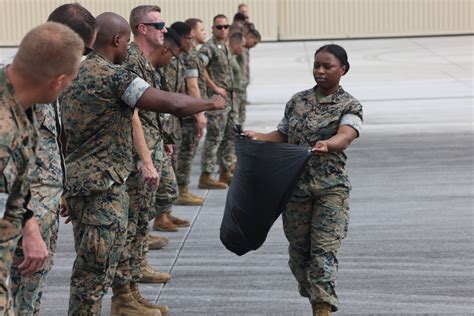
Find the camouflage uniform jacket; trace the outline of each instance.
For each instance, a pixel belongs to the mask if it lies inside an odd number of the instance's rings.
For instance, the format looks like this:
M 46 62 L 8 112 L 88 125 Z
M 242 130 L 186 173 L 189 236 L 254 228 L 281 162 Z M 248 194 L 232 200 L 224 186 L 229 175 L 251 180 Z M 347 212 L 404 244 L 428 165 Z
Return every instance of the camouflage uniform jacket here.
M 230 54 L 228 49 L 225 44 L 218 43 L 215 38 L 212 38 L 206 42 L 199 50 L 200 56 L 208 70 L 210 77 L 217 86 L 223 88 L 229 92 L 233 92 L 233 79 L 232 68 L 230 62 Z M 213 94 L 213 91 L 209 90 L 208 93 L 209 96 Z
M 173 57 L 170 62 L 170 63 L 161 68 L 161 72 L 163 76 L 164 80 L 165 86 L 163 86 L 163 90 L 171 92 L 181 93 L 185 92 L 185 68 L 182 59 L 180 58 Z
M 201 97 L 202 98 L 207 98 L 207 89 L 206 82 L 204 76 L 205 67 L 203 61 L 199 56 L 199 52 L 196 48 L 192 48 L 189 53 L 183 53 L 183 62 L 185 70 L 185 75 L 184 73 L 185 78 L 198 78 L 198 85 Z
M 108 190 L 115 183 L 124 184 L 132 168 L 132 127 L 131 120 L 134 108 L 136 103 L 150 85 L 133 73 L 122 67 L 114 64 L 96 52 L 92 52 L 82 63 L 77 77 L 69 88 L 63 94 L 60 101 L 63 108 L 63 122 L 67 139 L 66 150 L 66 166 L 67 174 L 65 188 L 67 196 L 87 195 Z
M 19 103 L 15 98 L 13 87 L 6 73 L 6 66 L 0 70 L 0 169 L 1 173 L 0 182 L 0 220 L 4 219 L 16 226 L 18 235 L 19 233 L 25 216 L 31 217 L 32 211 L 27 209 L 27 204 L 29 200 L 29 191 L 31 180 L 31 171 L 34 166 L 34 149 L 36 145 L 36 133 L 30 119 Z M 7 237 L 0 234 L 1 237 Z
M 180 93 L 185 93 L 185 69 L 182 60 L 179 58 L 173 57 L 170 63 L 159 69 L 160 77 L 164 91 Z M 163 127 L 164 131 L 167 136 L 165 140 L 165 144 L 179 144 L 181 139 L 181 128 L 182 124 L 181 119 L 170 114 L 164 114 L 164 120 Z
M 169 132 L 166 128 L 166 124 L 167 117 L 170 115 L 163 113 L 158 113 L 160 116 L 160 121 L 162 125 L 163 139 L 164 144 L 174 144 L 175 141 L 173 136 L 169 134 Z M 167 84 L 164 77 L 162 68 L 156 68 L 156 72 L 155 72 L 160 89 L 166 91 Z
M 145 139 L 148 148 L 152 153 L 155 159 L 160 160 L 163 149 L 163 134 L 162 130 L 163 118 L 163 113 L 157 113 L 143 110 L 139 110 L 139 116 L 143 127 Z M 127 57 L 124 63 L 124 67 L 137 75 L 144 80 L 154 88 L 160 88 L 159 78 L 154 68 L 146 58 L 136 43 L 132 42 L 129 47 Z M 140 159 L 137 153 L 134 150 L 134 162 L 137 163 Z
M 242 71 L 242 69 L 239 64 L 237 60 L 237 56 L 233 55 L 232 54 L 230 61 L 232 67 L 234 82 L 234 89 L 236 93 L 243 92 L 245 91 L 244 84 L 244 79 Z
M 35 127 L 38 134 L 37 148 L 35 153 L 36 157 L 36 163 L 33 173 L 32 186 L 37 186 L 42 185 L 62 188 L 64 183 L 65 171 L 64 158 L 62 154 L 60 137 L 61 125 L 61 119 L 58 101 L 48 104 L 35 104 L 32 108 L 35 115 Z
M 284 116 L 278 126 L 278 130 L 288 137 L 288 143 L 312 147 L 317 141 L 328 139 L 336 134 L 340 125 L 348 125 L 354 128 L 359 134 L 362 126 L 362 107 L 358 100 L 345 91 L 341 87 L 333 95 L 317 100 L 315 88 L 296 93 L 286 105 Z M 324 155 L 314 155 L 309 159 L 308 164 L 294 193 L 303 196 L 310 190 L 325 189 L 338 186 L 350 188 L 350 183 L 345 169 L 346 155 L 341 151 L 339 152 L 331 152 Z

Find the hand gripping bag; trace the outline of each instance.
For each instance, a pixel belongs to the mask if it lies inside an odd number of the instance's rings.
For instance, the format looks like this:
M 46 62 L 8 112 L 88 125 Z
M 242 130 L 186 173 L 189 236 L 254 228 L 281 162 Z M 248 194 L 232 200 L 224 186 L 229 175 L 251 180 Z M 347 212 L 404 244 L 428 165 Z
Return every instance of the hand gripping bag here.
M 252 140 L 244 136 L 236 135 L 235 140 L 237 164 L 231 185 L 228 191 L 223 218 L 220 229 L 220 238 L 225 247 L 232 252 L 240 256 L 250 251 L 258 249 L 264 242 L 270 229 L 275 221 L 283 211 L 302 172 L 311 153 L 310 148 L 296 145 L 266 142 Z

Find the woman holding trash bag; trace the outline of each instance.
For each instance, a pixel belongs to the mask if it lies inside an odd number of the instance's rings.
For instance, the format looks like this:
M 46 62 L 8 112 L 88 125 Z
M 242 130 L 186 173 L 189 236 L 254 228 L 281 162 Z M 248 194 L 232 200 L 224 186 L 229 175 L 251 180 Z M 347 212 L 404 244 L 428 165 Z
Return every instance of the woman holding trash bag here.
M 320 47 L 314 55 L 313 75 L 317 85 L 312 88 L 295 94 L 286 105 L 284 116 L 275 131 L 266 134 L 249 131 L 243 133 L 253 139 L 272 142 L 289 143 L 311 147 L 314 154 L 309 160 L 287 206 L 282 215 L 284 231 L 289 243 L 289 266 L 298 282 L 300 295 L 309 298 L 313 311 L 313 315 L 329 315 L 338 309 L 338 299 L 335 289 L 338 265 L 336 255 L 342 240 L 346 237 L 349 218 L 349 207 L 348 202 L 351 186 L 345 170 L 346 156 L 343 152 L 360 133 L 362 124 L 362 105 L 339 85 L 340 79 L 350 69 L 346 51 L 340 46 L 332 44 Z

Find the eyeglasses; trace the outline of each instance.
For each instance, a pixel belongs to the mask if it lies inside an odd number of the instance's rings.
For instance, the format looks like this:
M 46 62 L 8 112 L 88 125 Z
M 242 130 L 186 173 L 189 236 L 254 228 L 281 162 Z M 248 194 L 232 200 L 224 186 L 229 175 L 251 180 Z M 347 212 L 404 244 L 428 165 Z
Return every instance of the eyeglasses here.
M 91 48 L 86 46 L 84 47 L 83 56 L 86 56 L 92 52 L 94 50 Z
M 225 25 L 214 25 L 215 28 L 219 30 L 226 29 L 227 29 L 231 26 L 227 24 Z
M 141 23 L 136 26 L 137 29 L 140 24 L 141 24 L 149 26 L 153 26 L 155 29 L 159 30 L 163 30 L 165 27 L 165 22 L 147 22 L 145 23 Z
M 174 57 L 178 59 L 179 59 L 179 48 L 174 48 L 170 47 L 168 48 L 171 53 L 173 56 Z

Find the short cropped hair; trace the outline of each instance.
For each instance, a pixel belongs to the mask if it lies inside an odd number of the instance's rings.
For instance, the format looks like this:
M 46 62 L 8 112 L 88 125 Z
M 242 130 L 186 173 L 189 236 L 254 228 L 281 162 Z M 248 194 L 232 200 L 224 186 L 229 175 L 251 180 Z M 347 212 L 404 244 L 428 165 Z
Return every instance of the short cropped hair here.
M 129 20 L 130 27 L 134 35 L 138 34 L 137 26 L 144 21 L 143 20 L 143 19 L 148 13 L 153 12 L 157 12 L 161 13 L 161 9 L 159 6 L 153 5 L 141 5 L 132 9 Z
M 179 21 L 175 22 L 169 27 L 172 29 L 180 36 L 178 37 L 183 37 L 190 34 L 192 30 L 190 26 L 187 24 L 183 22 Z M 169 28 L 168 29 L 169 31 Z
M 190 29 L 192 29 L 196 28 L 199 23 L 203 23 L 203 21 L 197 18 L 190 18 L 188 19 L 184 22 L 192 28 Z
M 179 48 L 181 44 L 181 40 L 179 35 L 178 34 L 175 30 L 171 28 L 167 28 L 167 33 L 165 33 L 164 38 L 164 42 L 169 44 L 170 46 L 171 44 L 170 48 Z
M 247 35 L 255 38 L 259 41 L 261 41 L 261 36 L 259 32 L 255 29 L 250 29 L 247 34 Z
M 64 4 L 55 9 L 49 16 L 47 21 L 60 23 L 66 25 L 76 32 L 83 40 L 86 45 L 90 45 L 93 39 L 94 33 L 97 29 L 97 23 L 95 18 L 88 10 L 77 3 L 71 3 L 67 4 Z
M 54 22 L 47 22 L 36 27 L 29 31 L 22 40 L 13 62 L 15 66 L 21 73 L 26 74 L 34 80 L 39 81 L 52 79 L 62 74 L 67 75 L 73 74 L 74 70 L 81 58 L 84 48 L 84 42 L 72 29 L 62 24 Z
M 220 14 L 216 15 L 213 19 L 213 24 L 215 24 L 215 21 L 220 18 L 224 18 L 227 19 L 227 17 L 223 14 Z
M 245 22 L 247 18 L 244 14 L 240 13 L 236 13 L 233 18 L 233 21 L 240 21 Z
M 233 33 L 229 38 L 229 43 L 232 44 L 238 44 L 242 43 L 244 39 L 243 38 L 243 34 L 238 32 L 237 33 Z
M 229 34 L 231 35 L 235 33 L 244 33 L 244 27 L 239 23 L 234 23 L 230 26 L 229 30 Z

